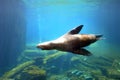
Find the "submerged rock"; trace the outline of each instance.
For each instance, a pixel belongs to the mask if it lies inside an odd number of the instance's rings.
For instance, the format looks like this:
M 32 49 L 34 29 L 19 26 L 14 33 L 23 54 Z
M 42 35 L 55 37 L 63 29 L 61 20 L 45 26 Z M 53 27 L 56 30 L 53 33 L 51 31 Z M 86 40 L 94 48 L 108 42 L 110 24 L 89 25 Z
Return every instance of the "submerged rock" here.
M 63 75 L 53 75 L 47 80 L 73 80 L 71 79 L 70 78 Z
M 25 62 L 21 64 L 9 71 L 4 74 L 0 79 L 1 80 L 13 79 L 14 77 L 26 67 L 34 63 L 34 61 L 29 61 Z
M 42 69 L 37 66 L 33 65 L 35 62 L 33 61 L 29 61 L 27 62 L 26 62 L 22 64 L 21 64 L 9 71 L 4 74 L 0 79 L 1 80 L 46 80 L 46 70 Z
M 23 70 L 19 75 L 20 75 L 19 79 L 17 77 L 17 80 L 28 80 L 28 79 L 31 80 L 46 80 L 46 71 L 45 70 L 38 67 L 34 65 L 32 65 L 28 67 Z
M 83 75 L 85 80 L 94 80 L 92 76 L 89 74 L 85 75 Z
M 120 80 L 120 72 L 117 70 L 113 69 L 109 69 L 107 70 L 108 76 L 106 77 L 112 78 L 118 80 Z
M 68 77 L 75 76 L 81 76 L 84 72 L 85 71 L 81 71 L 76 69 L 75 70 L 69 71 L 68 70 L 67 74 Z

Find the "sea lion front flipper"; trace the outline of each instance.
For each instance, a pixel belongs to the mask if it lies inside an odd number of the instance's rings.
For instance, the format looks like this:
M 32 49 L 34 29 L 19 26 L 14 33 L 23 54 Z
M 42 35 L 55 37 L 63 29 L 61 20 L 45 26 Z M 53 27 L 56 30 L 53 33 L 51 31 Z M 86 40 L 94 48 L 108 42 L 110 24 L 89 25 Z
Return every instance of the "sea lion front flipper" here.
M 68 34 L 78 34 L 81 30 L 83 26 L 84 25 L 81 25 L 77 27 L 68 32 Z
M 78 49 L 73 51 L 73 53 L 81 55 L 88 56 L 92 55 L 90 51 L 87 50 L 82 48 L 83 49 Z

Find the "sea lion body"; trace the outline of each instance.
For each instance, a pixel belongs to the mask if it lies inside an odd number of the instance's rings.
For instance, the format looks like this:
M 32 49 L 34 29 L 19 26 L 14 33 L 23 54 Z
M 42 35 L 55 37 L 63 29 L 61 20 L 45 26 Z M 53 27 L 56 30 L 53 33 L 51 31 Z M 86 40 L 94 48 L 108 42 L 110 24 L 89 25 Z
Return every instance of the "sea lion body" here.
M 90 45 L 90 44 L 95 42 L 100 39 L 100 37 L 103 35 L 86 34 L 78 34 L 81 29 L 82 29 L 83 25 L 81 25 L 79 26 L 74 29 L 70 31 L 66 34 L 62 36 L 55 40 L 50 41 L 41 43 L 37 45 L 37 47 L 42 49 L 43 50 L 50 50 L 54 49 L 63 51 L 72 52 L 72 53 L 86 55 L 82 53 L 81 49 L 86 46 Z

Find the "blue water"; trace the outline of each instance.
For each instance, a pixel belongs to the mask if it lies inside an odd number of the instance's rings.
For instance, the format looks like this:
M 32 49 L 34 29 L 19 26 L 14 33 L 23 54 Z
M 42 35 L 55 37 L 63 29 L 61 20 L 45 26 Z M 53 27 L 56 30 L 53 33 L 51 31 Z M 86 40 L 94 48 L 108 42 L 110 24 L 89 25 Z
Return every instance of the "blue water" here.
M 30 42 L 42 40 L 43 38 L 46 40 L 53 39 L 65 33 L 69 30 L 81 24 L 85 25 L 85 26 L 81 32 L 82 33 L 98 33 L 104 34 L 107 39 L 108 37 L 108 40 L 116 40 L 116 37 L 119 37 L 118 33 L 114 33 L 117 32 L 114 30 L 119 30 L 119 9 L 118 11 L 119 4 L 118 0 L 112 1 L 114 0 L 103 1 L 97 0 L 99 1 L 91 1 L 87 0 L 83 1 L 72 1 L 74 0 L 66 1 L 36 1 L 31 1 L 31 2 L 26 0 L 27 8 L 26 12 L 27 24 L 27 28 L 28 32 L 27 37 L 27 42 L 31 41 Z M 34 36 L 32 39 L 28 39 L 32 37 L 33 36 Z M 111 36 L 113 37 L 109 37 L 109 35 Z M 46 36 L 45 34 L 46 31 Z M 49 35 L 51 36 L 48 36 Z M 33 39 L 35 40 L 32 40 Z
M 26 42 L 29 43 L 34 43 L 47 41 L 55 39 L 60 36 L 64 34 L 70 30 L 71 29 L 80 25 L 81 24 L 85 25 L 84 26 L 80 33 L 84 33 L 89 34 L 93 33 L 94 34 L 103 34 L 105 39 L 100 42 L 104 42 L 113 45 L 118 45 L 119 47 L 120 41 L 119 43 L 120 37 L 119 33 L 120 25 L 119 20 L 120 14 L 119 14 L 120 12 L 118 8 L 119 6 L 119 1 L 117 0 L 108 0 L 104 1 L 98 0 L 88 1 L 90 0 L 74 1 L 73 0 L 67 1 L 29 1 L 25 0 L 25 2 L 27 6 L 26 14 L 27 22 L 27 36 Z M 105 44 L 101 44 L 102 48 L 107 48 L 109 50 L 109 45 Z M 108 47 L 103 47 L 105 46 L 108 46 Z M 118 48 L 117 46 L 116 48 Z
M 96 42 L 88 47 L 86 48 L 91 51 L 94 57 L 92 58 L 91 56 L 92 60 L 95 56 L 101 56 L 109 58 L 112 57 L 110 60 L 115 60 L 117 56 L 120 56 L 119 52 L 120 52 L 119 48 L 120 48 L 120 20 L 120 9 L 119 11 L 120 4 L 119 6 L 120 2 L 119 0 L 65 0 L 56 0 L 58 1 L 52 0 L 22 0 L 22 2 L 14 2 L 14 0 L 12 0 L 11 4 L 14 4 L 13 8 L 15 8 L 15 11 L 19 13 L 13 13 L 14 15 L 11 16 L 16 16 L 15 14 L 19 14 L 17 16 L 20 16 L 24 17 L 24 21 L 22 17 L 22 19 L 23 23 L 19 23 L 19 18 L 17 17 L 13 17 L 16 19 L 15 20 L 11 18 L 10 19 L 6 18 L 5 19 L 3 24 L 2 25 L 2 20 L 0 19 L 1 24 L 0 25 L 1 26 L 5 24 L 11 22 L 8 22 L 13 20 L 13 23 L 10 24 L 17 24 L 15 25 L 7 25 L 10 27 L 18 25 L 19 26 L 24 26 L 19 24 L 25 24 L 24 27 L 24 31 L 16 28 L 14 32 L 18 32 L 18 35 L 14 35 L 13 38 L 15 38 L 15 42 L 14 39 L 10 41 L 0 41 L 1 47 L 0 45 L 0 49 L 4 44 L 9 45 L 9 47 L 13 47 L 13 43 L 15 45 L 12 49 L 7 46 L 4 46 L 4 49 L 15 52 L 13 55 L 13 53 L 9 54 L 10 53 L 4 51 L 0 52 L 0 56 L 4 55 L 4 59 L 3 56 L 1 60 L 1 64 L 5 64 L 0 69 L 2 71 L 0 74 L 1 75 L 14 67 L 18 64 L 25 62 L 23 61 L 25 60 L 21 61 L 19 59 L 26 48 L 27 45 L 32 45 L 32 48 L 36 50 L 36 46 L 38 43 L 47 41 L 55 39 L 61 36 L 70 30 L 82 24 L 84 26 L 80 32 L 79 35 L 80 33 L 91 34 L 103 34 L 103 39 Z M 49 70 L 53 73 L 60 73 L 60 66 L 62 67 L 67 70 L 70 69 L 70 70 L 74 69 L 74 65 L 73 67 L 72 64 L 78 64 L 76 63 L 70 63 L 69 60 L 72 56 L 77 56 L 69 52 L 70 55 L 64 56 L 64 59 L 66 59 L 66 61 L 62 63 L 61 60 L 63 61 L 61 58 L 56 61 L 53 62 L 55 63 L 49 63 L 48 66 L 55 66 L 57 71 L 55 71 Z M 20 34 L 21 36 L 24 35 L 24 39 L 22 38 L 19 39 L 22 44 L 24 44 L 20 50 L 17 50 L 17 49 L 19 42 L 15 37 L 19 35 Z M 9 16 L 9 9 L 8 9 L 7 5 L 5 6 L 0 6 L 0 10 L 2 7 L 7 7 L 7 10 L 6 8 L 4 9 L 7 11 L 1 10 L 1 14 Z M 7 36 L 5 39 L 8 37 L 8 38 L 15 33 L 9 35 L 10 30 L 8 33 L 5 32 Z M 0 35 L 1 39 L 2 39 L 4 35 L 2 31 Z M 9 1 L 4 1 L 5 4 L 9 4 Z M 31 55 L 34 56 L 40 56 L 37 54 Z M 1 27 L 1 31 L 5 30 Z M 52 50 L 51 52 L 47 52 L 50 54 L 52 54 Z M 5 63 L 5 58 L 8 59 Z M 19 6 L 18 11 L 17 10 L 17 6 Z M 68 64 L 68 67 L 64 66 Z M 15 5 L 16 3 L 20 5 Z M 2 14 L 4 13 L 8 13 L 8 14 Z M 11 8 L 10 8 L 11 11 L 13 9 Z M 6 67 L 6 66 L 10 66 L 11 67 Z M 18 20 L 18 22 L 14 21 Z M 88 58 L 87 56 L 88 60 L 89 60 L 89 56 Z M 84 56 L 81 57 L 84 58 Z M 1 69 L 5 68 L 4 69 L 4 70 Z M 6 55 L 4 54 L 7 53 Z M 119 62 L 120 58 L 118 61 Z

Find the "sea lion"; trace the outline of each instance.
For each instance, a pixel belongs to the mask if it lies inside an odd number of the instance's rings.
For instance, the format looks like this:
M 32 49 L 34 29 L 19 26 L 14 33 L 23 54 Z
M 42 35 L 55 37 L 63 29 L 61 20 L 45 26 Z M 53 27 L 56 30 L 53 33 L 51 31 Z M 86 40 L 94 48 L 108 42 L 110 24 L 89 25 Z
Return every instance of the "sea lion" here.
M 102 35 L 88 34 L 78 34 L 81 30 L 83 26 L 84 25 L 81 25 L 71 30 L 62 36 L 58 38 L 55 40 L 50 41 L 41 43 L 37 45 L 37 48 L 41 48 L 43 50 L 51 50 L 55 49 L 57 50 L 71 52 L 77 54 L 84 55 L 88 55 L 90 54 L 89 51 L 88 51 L 85 49 L 82 48 L 85 47 L 91 44 L 92 43 L 96 42 L 98 40 L 102 37 Z

